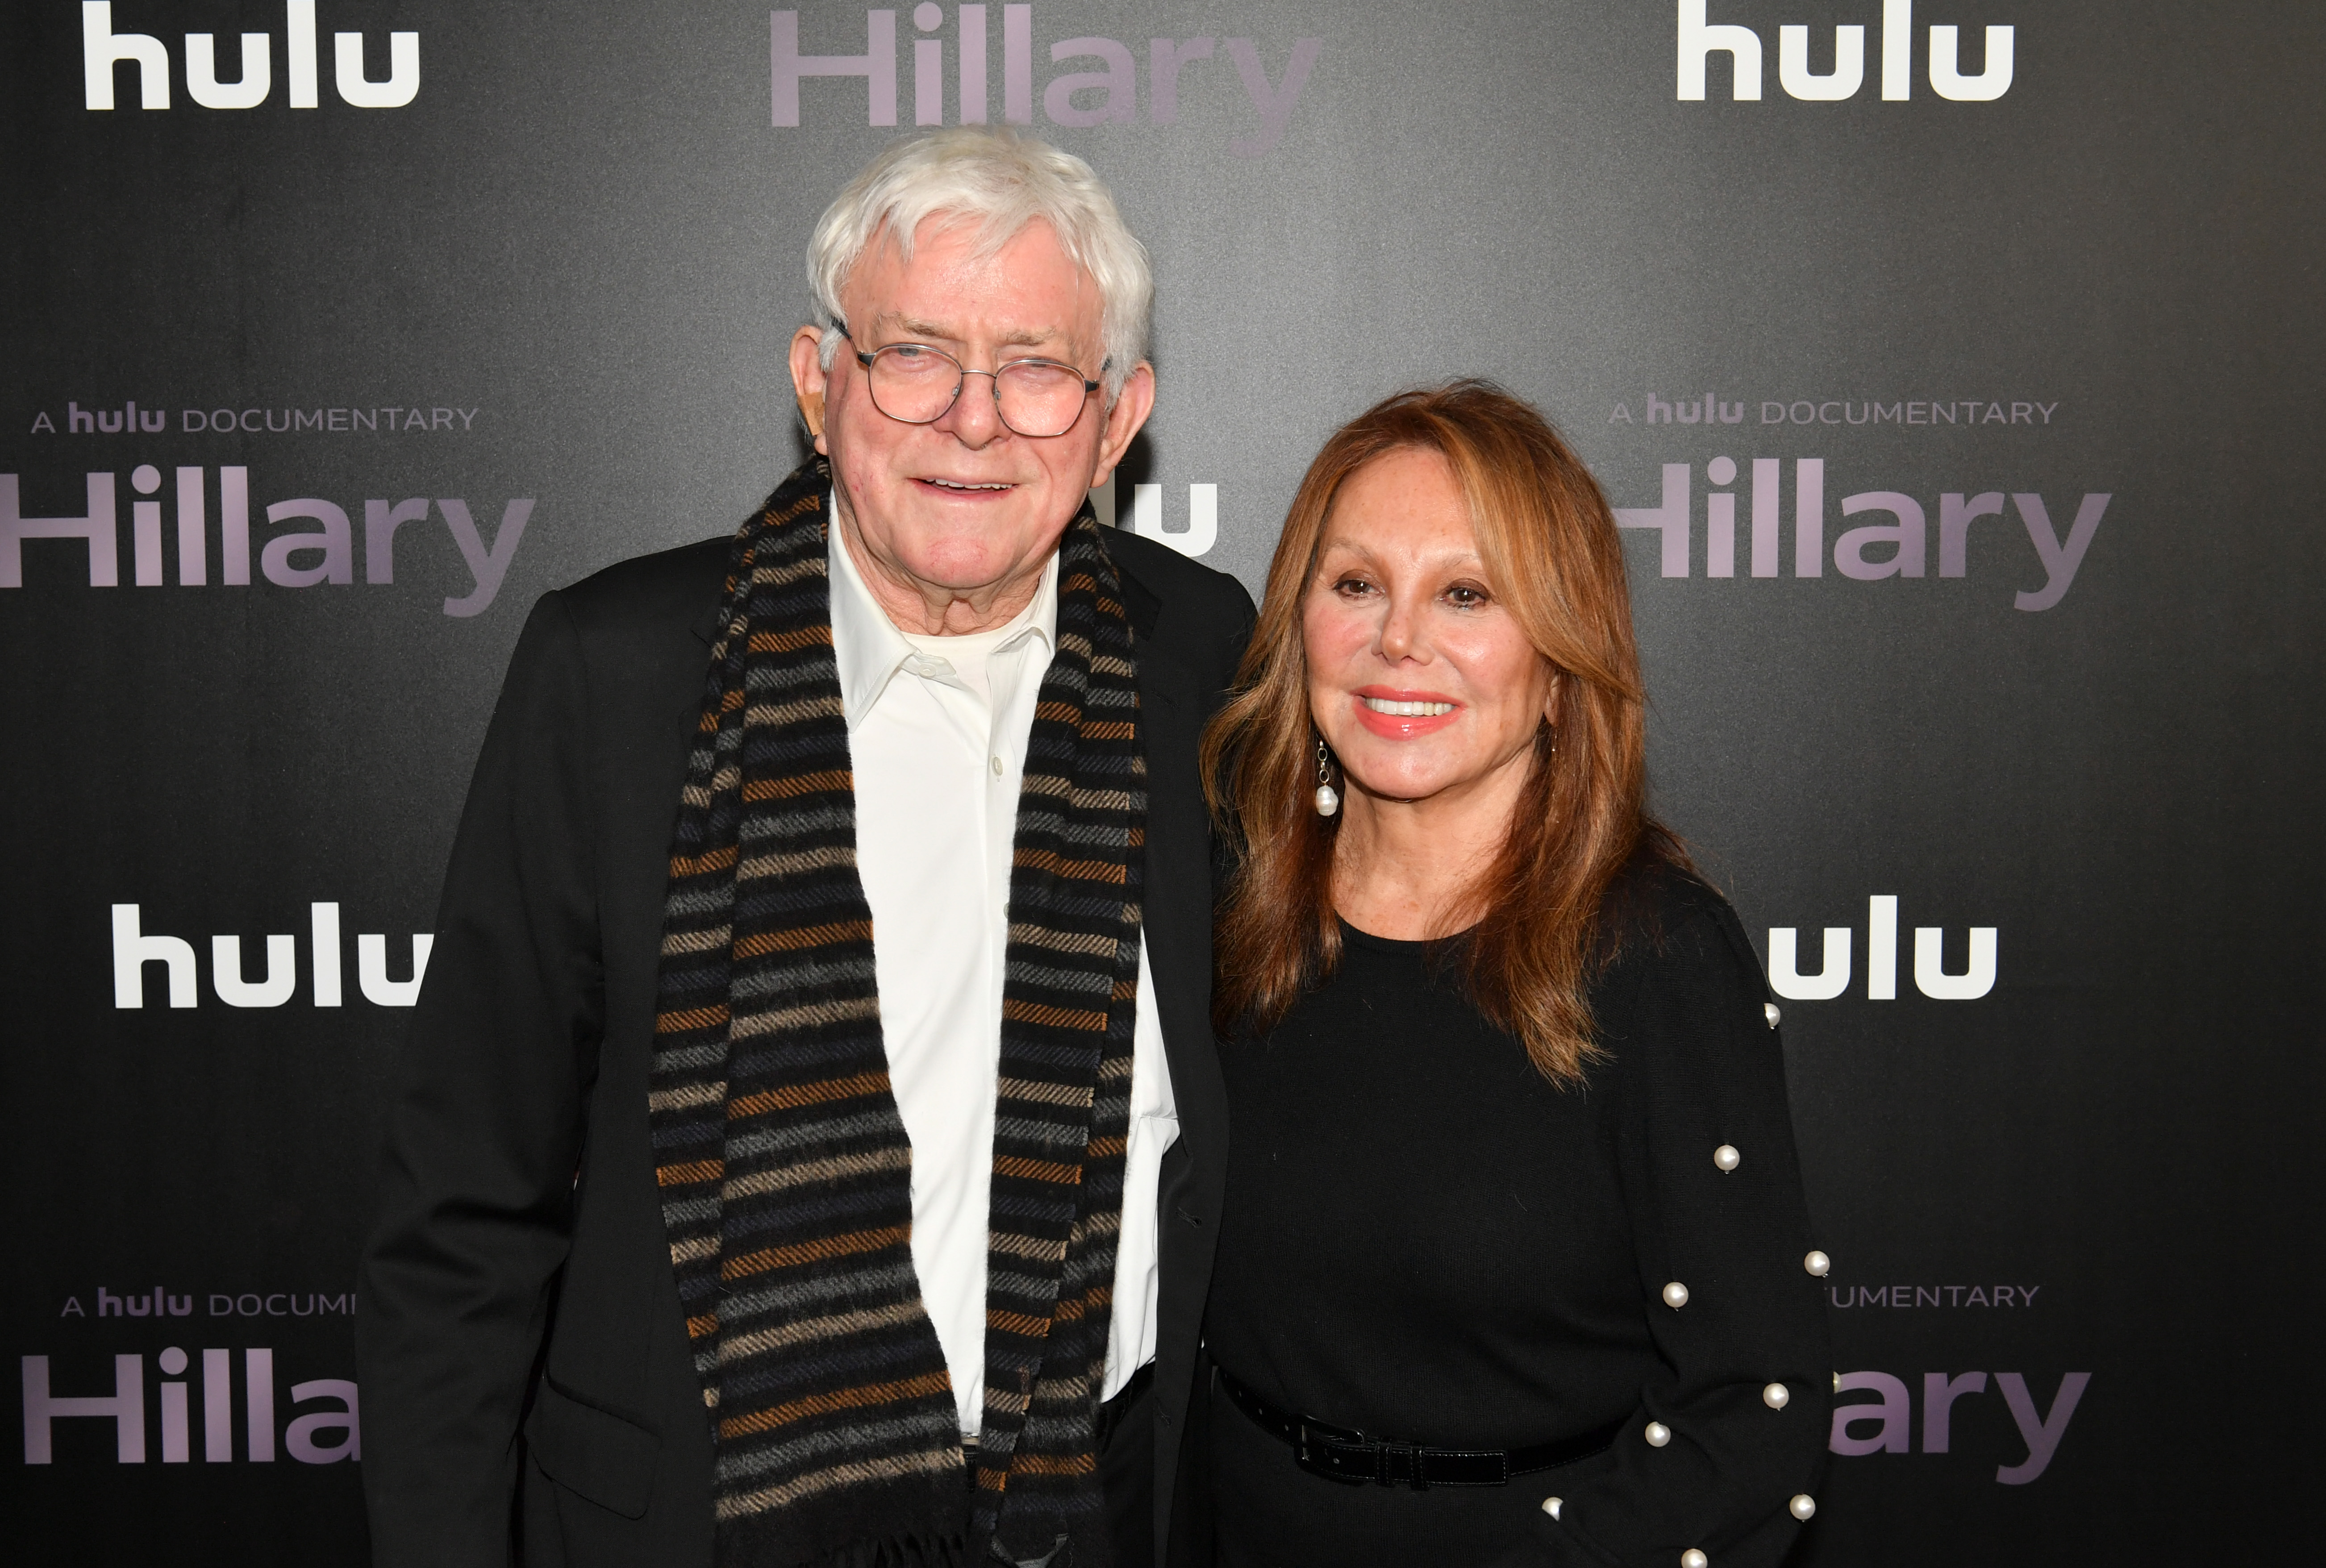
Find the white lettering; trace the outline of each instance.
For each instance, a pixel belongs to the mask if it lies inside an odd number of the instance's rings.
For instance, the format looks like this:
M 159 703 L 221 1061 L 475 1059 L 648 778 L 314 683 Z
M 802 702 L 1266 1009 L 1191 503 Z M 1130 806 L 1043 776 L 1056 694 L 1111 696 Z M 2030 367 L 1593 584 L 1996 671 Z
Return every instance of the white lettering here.
M 1912 0 L 1884 0 L 1882 32 L 1882 98 L 1885 101 L 1905 101 L 1910 97 L 1912 76 Z
M 420 87 L 419 37 L 417 32 L 392 32 L 389 36 L 390 74 L 384 81 L 373 82 L 365 76 L 363 33 L 350 31 L 334 33 L 335 85 L 341 98 L 351 107 L 379 109 L 402 107 L 414 100 Z
M 2013 83 L 2014 28 L 2008 26 L 1986 26 L 1984 37 L 1986 58 L 1981 76 L 1965 77 L 1958 73 L 1958 27 L 1949 25 L 1930 27 L 1930 76 L 1932 88 L 1941 97 L 1956 101 L 1991 101 L 2004 96 Z
M 175 1009 L 196 1007 L 195 952 L 191 943 L 181 939 L 164 935 L 146 936 L 141 933 L 139 904 L 117 904 L 111 905 L 116 1008 L 143 1008 L 143 970 L 145 963 L 159 961 L 165 965 L 169 1006 Z
M 311 953 L 313 969 L 313 1002 L 317 1007 L 337 1007 L 342 1006 L 342 991 L 340 907 L 336 902 L 317 902 L 311 905 Z
M 1874 895 L 1869 898 L 1869 939 L 1867 946 L 1867 995 L 1869 999 L 1895 999 L 1898 941 L 1898 898 L 1894 895 Z
M 387 978 L 386 941 L 386 935 L 368 933 L 357 936 L 359 988 L 365 998 L 381 1007 L 411 1007 L 416 1005 L 425 968 L 433 947 L 433 933 L 414 933 L 412 937 L 412 979 L 397 982 Z
M 241 33 L 241 75 L 237 82 L 221 83 L 217 79 L 213 34 L 194 32 L 185 36 L 185 65 L 189 95 L 201 107 L 221 110 L 252 109 L 264 102 L 271 89 L 271 35 L 265 33 Z
M 1769 942 L 1770 985 L 1779 997 L 1793 1000 L 1827 1000 L 1840 996 L 1850 981 L 1853 936 L 1852 928 L 1823 928 L 1822 968 L 1818 974 L 1805 976 L 1798 973 L 1798 928 L 1771 928 Z
M 112 7 L 108 0 L 88 0 L 82 5 L 84 45 L 85 99 L 87 109 L 110 111 L 116 107 L 114 70 L 116 63 L 126 60 L 137 65 L 141 108 L 151 110 L 170 107 L 170 66 L 166 47 L 154 36 L 135 33 L 115 34 L 112 30 Z
M 294 938 L 289 934 L 275 934 L 265 937 L 266 962 L 265 979 L 256 982 L 246 981 L 242 976 L 240 935 L 222 934 L 212 937 L 213 988 L 221 1000 L 232 1007 L 246 1008 L 279 1007 L 290 999 L 297 982 Z
M 1837 26 L 1834 70 L 1823 76 L 1810 73 L 1809 60 L 1809 30 L 1806 26 L 1786 25 L 1780 28 L 1780 84 L 1790 97 L 1805 101 L 1843 101 L 1854 96 L 1863 83 L 1865 28 L 1861 25 Z
M 1706 0 L 1678 0 L 1678 100 L 1703 101 L 1707 95 L 1707 59 L 1712 51 L 1726 51 L 1732 58 L 1732 99 L 1754 102 L 1762 97 L 1762 52 L 1759 36 L 1748 27 L 1734 24 L 1707 25 Z
M 1975 999 L 1986 996 L 1996 983 L 1997 930 L 1993 927 L 1969 927 L 1967 968 L 1959 975 L 1950 975 L 1943 970 L 1943 929 L 1936 927 L 1916 927 L 1914 934 L 1914 977 L 1916 987 L 1926 997 L 1941 1000 Z
M 1179 533 L 1166 532 L 1162 520 L 1161 487 L 1156 484 L 1134 485 L 1133 532 L 1168 545 L 1191 559 L 1206 553 L 1217 541 L 1217 484 L 1190 484 L 1187 529 Z
M 318 108 L 318 50 L 314 0 L 286 0 L 286 55 L 289 80 L 289 106 L 295 110 Z

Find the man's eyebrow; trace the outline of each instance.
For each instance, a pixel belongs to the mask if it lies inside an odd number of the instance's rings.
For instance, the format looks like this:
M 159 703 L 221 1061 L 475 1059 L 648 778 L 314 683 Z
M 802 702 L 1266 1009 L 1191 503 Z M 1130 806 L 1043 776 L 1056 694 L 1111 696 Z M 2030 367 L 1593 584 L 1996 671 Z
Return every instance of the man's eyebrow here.
M 886 318 L 898 331 L 916 339 L 951 342 L 962 341 L 944 328 L 935 323 L 898 317 Z
M 915 339 L 958 343 L 963 340 L 938 324 L 909 319 L 894 318 L 894 324 L 898 330 Z M 1018 347 L 1038 347 L 1057 341 L 1064 337 L 1064 333 L 1038 331 L 1029 329 L 1020 329 L 1003 335 L 998 340 L 1001 345 Z

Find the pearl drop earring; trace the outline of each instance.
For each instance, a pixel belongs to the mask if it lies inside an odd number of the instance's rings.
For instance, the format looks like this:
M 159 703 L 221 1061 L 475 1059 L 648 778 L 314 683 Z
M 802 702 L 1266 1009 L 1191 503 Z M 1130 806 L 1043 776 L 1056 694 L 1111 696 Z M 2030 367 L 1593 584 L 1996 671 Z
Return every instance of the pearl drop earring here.
M 1329 818 L 1336 815 L 1342 798 L 1330 784 L 1330 757 L 1326 743 L 1320 736 L 1317 747 L 1317 784 L 1314 798 L 1316 811 L 1321 817 Z

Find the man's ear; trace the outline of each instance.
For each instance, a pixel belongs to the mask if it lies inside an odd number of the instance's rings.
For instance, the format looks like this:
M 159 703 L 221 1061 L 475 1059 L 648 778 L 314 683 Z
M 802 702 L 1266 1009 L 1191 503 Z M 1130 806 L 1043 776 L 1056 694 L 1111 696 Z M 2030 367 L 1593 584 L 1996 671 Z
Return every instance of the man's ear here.
M 1120 394 L 1108 413 L 1090 488 L 1096 488 L 1105 484 L 1151 413 L 1156 394 L 1152 366 L 1142 360 L 1127 378 Z
M 824 431 L 825 413 L 824 404 L 828 379 L 821 357 L 822 329 L 813 326 L 802 326 L 795 334 L 790 346 L 790 367 L 799 409 L 819 454 L 829 455 Z

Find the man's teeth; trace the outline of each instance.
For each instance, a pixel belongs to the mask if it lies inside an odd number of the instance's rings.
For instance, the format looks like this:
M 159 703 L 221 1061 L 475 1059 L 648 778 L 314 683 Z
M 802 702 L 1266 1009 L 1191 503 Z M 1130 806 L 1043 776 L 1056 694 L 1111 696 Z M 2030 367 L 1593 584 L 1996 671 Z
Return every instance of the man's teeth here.
M 1013 487 L 1008 484 L 997 483 L 972 484 L 944 480 L 940 478 L 930 478 L 926 482 L 944 487 L 960 490 L 1004 490 Z
M 1408 701 L 1361 697 L 1360 702 L 1372 710 L 1387 715 L 1408 717 L 1433 717 L 1451 712 L 1456 705 L 1450 702 L 1427 701 Z

